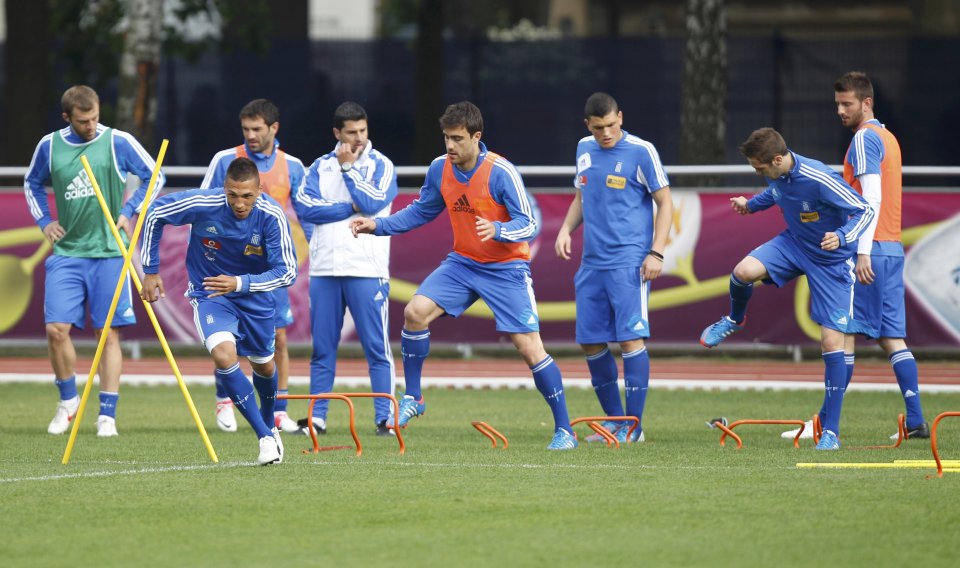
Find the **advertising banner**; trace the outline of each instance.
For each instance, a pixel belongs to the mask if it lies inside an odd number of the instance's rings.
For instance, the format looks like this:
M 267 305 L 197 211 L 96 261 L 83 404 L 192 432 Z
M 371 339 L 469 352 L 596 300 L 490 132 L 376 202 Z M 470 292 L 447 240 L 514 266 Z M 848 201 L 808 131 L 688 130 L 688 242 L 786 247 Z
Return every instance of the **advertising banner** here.
M 738 194 L 706 194 L 677 190 L 673 192 L 676 209 L 670 240 L 665 251 L 664 275 L 651 284 L 650 311 L 651 343 L 696 344 L 702 329 L 728 311 L 728 278 L 733 266 L 751 250 L 783 230 L 784 222 L 777 208 L 743 218 L 731 209 L 728 200 Z M 905 266 L 907 326 L 910 346 L 947 346 L 960 341 L 960 194 L 907 193 L 903 201 L 903 238 L 907 253 Z M 22 194 L 0 192 L 0 299 L 0 338 L 43 340 L 44 241 L 28 212 Z M 572 198 L 572 194 L 542 194 L 537 197 L 542 216 L 542 230 L 532 245 L 532 273 L 544 341 L 573 343 L 575 314 L 573 279 L 580 262 L 581 231 L 573 233 L 573 258 L 566 262 L 555 255 L 553 242 Z M 779 290 L 772 286 L 758 286 L 749 305 L 747 329 L 729 339 L 738 343 L 815 344 L 819 327 L 809 320 L 809 291 L 803 278 Z M 418 286 L 452 249 L 452 237 L 445 212 L 429 225 L 393 238 L 391 250 L 391 339 L 398 342 L 403 322 L 403 308 Z M 161 262 L 167 297 L 154 305 L 168 341 L 197 343 L 192 309 L 182 294 L 186 284 L 184 262 L 187 228 L 167 227 L 162 241 Z M 459 318 L 442 317 L 431 326 L 434 341 L 448 343 L 508 343 L 510 338 L 496 332 L 492 315 L 481 301 Z M 295 322 L 287 331 L 290 342 L 309 343 L 308 274 L 306 244 L 299 226 L 294 227 L 301 274 L 290 290 Z M 149 340 L 155 336 L 141 305 L 136 306 L 138 323 L 124 330 L 124 338 Z M 394 202 L 394 212 L 409 204 L 417 195 L 403 194 Z M 348 315 L 343 332 L 344 341 L 357 340 Z M 88 328 L 76 337 L 92 336 Z

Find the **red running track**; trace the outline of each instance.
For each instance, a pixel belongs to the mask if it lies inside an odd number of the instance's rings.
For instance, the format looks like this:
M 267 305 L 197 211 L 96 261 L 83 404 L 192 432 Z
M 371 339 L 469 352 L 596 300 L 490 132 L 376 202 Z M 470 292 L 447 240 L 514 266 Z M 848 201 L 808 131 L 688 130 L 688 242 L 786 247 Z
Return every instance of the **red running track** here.
M 761 360 L 726 361 L 673 358 L 651 361 L 651 379 L 675 379 L 711 381 L 720 380 L 797 381 L 823 382 L 823 365 L 819 360 L 799 363 Z M 424 377 L 523 377 L 529 375 L 529 370 L 518 357 L 514 359 L 429 359 L 424 366 Z M 920 362 L 919 367 L 921 386 L 927 384 L 960 385 L 960 362 Z M 0 358 L 0 373 L 46 374 L 51 372 L 50 364 L 45 358 Z M 855 382 L 883 383 L 896 384 L 890 365 L 882 361 L 857 362 Z M 138 360 L 125 359 L 123 370 L 124 374 L 165 374 L 171 372 L 165 358 L 145 358 Z M 589 379 L 587 364 L 582 358 L 566 358 L 557 360 L 565 379 Z M 189 357 L 176 360 L 181 373 L 187 375 L 201 375 L 212 372 L 212 362 L 207 358 Z M 350 359 L 338 360 L 338 376 L 365 376 L 367 372 L 365 359 Z M 291 361 L 291 376 L 309 376 L 309 360 L 297 358 Z M 78 375 L 88 374 L 91 358 L 79 358 L 77 366 Z M 397 361 L 397 375 L 402 377 L 402 364 Z

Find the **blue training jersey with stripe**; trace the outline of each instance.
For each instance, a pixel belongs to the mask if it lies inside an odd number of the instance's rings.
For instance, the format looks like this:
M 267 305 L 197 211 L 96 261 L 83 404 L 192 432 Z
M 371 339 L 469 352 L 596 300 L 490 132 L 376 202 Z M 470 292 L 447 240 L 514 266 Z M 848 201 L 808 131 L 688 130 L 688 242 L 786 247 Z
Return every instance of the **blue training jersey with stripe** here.
M 583 253 L 581 266 L 594 269 L 608 269 L 640 266 L 649 251 L 653 236 L 654 215 L 652 193 L 668 186 L 669 182 L 654 144 L 623 131 L 623 136 L 611 149 L 602 148 L 593 136 L 584 137 L 577 145 L 577 175 L 574 183 L 581 193 L 583 221 Z
M 186 266 L 189 279 L 188 295 L 192 297 L 205 297 L 210 293 L 203 289 L 203 278 L 211 276 L 228 275 L 241 277 L 241 290 L 227 294 L 227 298 L 258 292 L 264 292 L 293 284 L 297 275 L 297 261 L 290 230 L 284 211 L 278 203 L 264 193 L 260 195 L 246 220 L 237 218 L 228 204 L 223 188 L 187 190 L 159 197 L 151 208 L 145 223 L 141 257 L 144 274 L 158 273 L 160 263 L 159 246 L 163 228 L 167 225 L 192 225 L 186 257 Z
M 128 173 L 133 173 L 141 182 L 139 186 L 121 208 L 120 214 L 130 219 L 141 210 L 147 192 L 149 181 L 155 167 L 155 162 L 134 137 L 128 133 L 114 129 L 112 143 L 117 174 L 125 180 Z M 43 230 L 53 219 L 48 205 L 45 186 L 51 179 L 51 151 L 54 132 L 43 137 L 36 146 L 30 165 L 24 179 L 24 189 L 29 209 L 38 226 Z M 58 132 L 65 142 L 74 145 L 81 145 L 89 143 L 74 132 L 71 127 L 67 126 Z M 158 195 L 165 183 L 165 175 L 160 172 L 153 195 Z M 98 123 L 95 138 L 104 134 L 109 128 Z M 96 201 L 95 196 L 91 190 L 81 197 Z M 67 188 L 52 188 L 56 192 L 67 191 Z M 109 236 L 109 242 L 113 244 L 113 238 Z
M 824 263 L 835 263 L 849 259 L 856 253 L 857 241 L 872 220 L 874 213 L 865 200 L 843 180 L 842 176 L 821 162 L 791 152 L 794 162 L 792 169 L 782 176 L 771 181 L 766 190 L 750 199 L 747 205 L 751 212 L 762 211 L 774 205 L 779 206 L 788 227 L 783 233 L 797 242 L 811 257 Z M 820 245 L 826 232 L 836 232 L 841 240 L 841 247 L 831 251 L 823 250 Z

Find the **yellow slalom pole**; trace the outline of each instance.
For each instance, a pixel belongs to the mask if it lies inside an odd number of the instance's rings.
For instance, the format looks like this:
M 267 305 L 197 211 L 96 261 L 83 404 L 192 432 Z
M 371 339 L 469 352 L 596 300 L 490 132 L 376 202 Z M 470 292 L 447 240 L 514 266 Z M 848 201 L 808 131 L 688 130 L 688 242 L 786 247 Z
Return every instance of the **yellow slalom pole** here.
M 214 463 L 218 463 L 218 458 L 193 402 L 171 350 L 150 303 L 141 298 L 142 302 L 165 354 L 187 404 L 189 410 L 196 424 L 209 455 Z M 121 236 L 113 220 L 106 202 L 85 156 L 81 156 L 81 161 L 90 178 L 98 200 L 109 227 L 118 245 L 123 249 L 124 245 Z M 129 272 L 138 292 L 142 290 L 142 284 L 136 270 L 131 266 Z M 144 207 L 140 216 L 146 216 L 148 207 Z
M 146 215 L 144 214 L 139 216 L 130 240 L 130 247 L 125 251 L 124 261 L 107 316 L 97 347 L 85 387 L 81 399 L 77 414 L 74 421 L 62 461 L 64 465 L 68 464 L 92 386 L 94 376 L 97 371 L 107 337 L 110 331 L 114 313 L 118 304 L 120 295 L 125 284 L 124 280 L 129 270 L 134 249 Z M 164 139 L 162 143 L 155 167 L 148 185 L 148 189 L 141 209 L 146 213 L 158 180 L 161 165 L 166 151 L 168 140 Z M 96 183 L 95 179 L 91 178 L 91 183 Z

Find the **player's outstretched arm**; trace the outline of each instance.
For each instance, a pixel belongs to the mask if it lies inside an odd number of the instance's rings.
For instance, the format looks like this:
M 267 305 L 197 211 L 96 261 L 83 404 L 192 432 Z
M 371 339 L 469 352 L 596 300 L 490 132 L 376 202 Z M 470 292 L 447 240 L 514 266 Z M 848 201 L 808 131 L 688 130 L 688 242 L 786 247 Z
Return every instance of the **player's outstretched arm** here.
M 165 291 L 162 279 L 159 274 L 145 274 L 142 283 L 142 288 L 140 294 L 141 298 L 148 302 L 154 302 L 161 298 L 165 297 Z
M 372 234 L 376 229 L 376 223 L 373 219 L 360 217 L 360 218 L 353 219 L 350 223 L 350 228 L 352 233 L 355 238 L 361 233 Z

